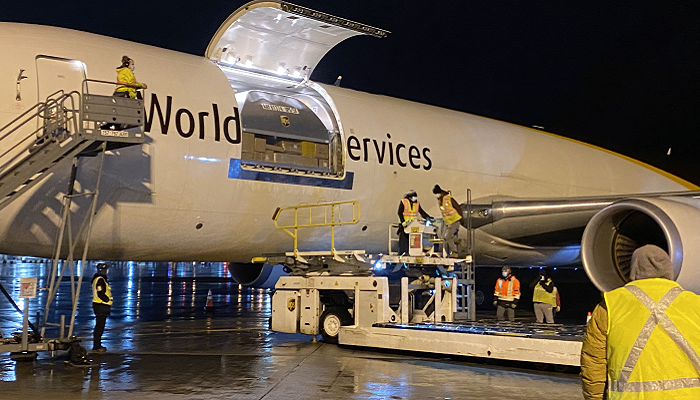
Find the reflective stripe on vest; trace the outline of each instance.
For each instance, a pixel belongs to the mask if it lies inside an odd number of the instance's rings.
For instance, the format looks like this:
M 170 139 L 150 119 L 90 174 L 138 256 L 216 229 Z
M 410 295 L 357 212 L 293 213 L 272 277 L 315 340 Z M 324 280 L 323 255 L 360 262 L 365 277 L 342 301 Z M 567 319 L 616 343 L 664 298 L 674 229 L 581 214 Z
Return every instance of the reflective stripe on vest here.
M 107 281 L 102 277 L 94 278 L 92 282 L 93 298 L 93 303 L 105 304 L 110 306 L 113 304 L 113 300 L 111 292 L 111 288 Z M 98 295 L 97 288 L 97 281 L 103 280 L 106 287 L 105 291 L 105 295 L 109 298 L 108 302 L 103 301 Z
M 538 282 L 534 289 L 532 302 L 546 303 L 554 306 L 552 307 L 556 307 L 556 302 L 554 297 L 555 295 L 554 291 L 551 293 L 546 291 Z
M 651 398 L 700 399 L 700 359 L 696 349 L 700 348 L 700 336 L 697 332 L 697 327 L 700 323 L 699 301 L 696 295 L 685 291 L 674 282 L 662 279 L 648 279 L 634 282 L 605 294 L 609 320 L 607 351 L 608 357 L 608 399 L 638 399 L 640 393 L 667 391 Z M 645 363 L 637 364 L 643 358 Z M 679 392 L 668 393 L 674 389 Z M 660 298 L 657 303 L 654 298 Z
M 520 293 L 514 293 L 514 284 L 515 278 L 511 277 L 511 279 L 508 279 L 508 283 L 507 288 L 503 288 L 503 283 L 506 279 L 499 278 L 496 284 L 496 289 L 494 295 L 500 300 L 508 301 L 512 301 L 520 298 Z
M 406 226 L 413 220 L 417 218 L 418 214 L 418 210 L 419 204 L 418 202 L 413 203 L 413 207 L 412 208 L 411 203 L 408 199 L 404 198 L 402 201 L 404 208 L 403 213 L 404 221 L 403 225 Z
M 447 194 L 443 196 L 442 205 L 441 203 L 440 208 L 442 215 L 444 224 L 449 225 L 460 220 L 462 218 L 457 211 L 452 205 L 452 199 L 451 195 Z

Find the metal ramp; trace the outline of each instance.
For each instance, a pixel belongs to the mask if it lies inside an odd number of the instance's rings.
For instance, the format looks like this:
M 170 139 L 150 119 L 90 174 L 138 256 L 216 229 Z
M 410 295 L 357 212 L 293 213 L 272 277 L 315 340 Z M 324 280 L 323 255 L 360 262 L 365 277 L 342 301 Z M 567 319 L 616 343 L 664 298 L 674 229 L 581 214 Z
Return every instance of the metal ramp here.
M 144 143 L 144 100 L 90 94 L 89 85 L 110 85 L 109 91 L 119 83 L 87 79 L 83 81 L 81 92 L 75 91 L 70 92 L 58 91 L 25 112 L 0 129 L 0 210 L 48 176 L 59 167 L 68 166 L 63 160 L 72 160 L 70 182 L 62 201 L 63 209 L 50 277 L 47 297 L 43 322 L 40 335 L 33 326 L 34 333 L 30 341 L 27 333 L 30 324 L 25 310 L 22 337 L 21 341 L 3 340 L 0 344 L 0 352 L 28 353 L 44 350 L 51 352 L 68 348 L 71 342 L 76 341 L 73 330 L 90 238 L 106 151 Z M 64 277 L 70 279 L 72 307 L 70 322 L 67 327 L 62 314 L 60 323 L 48 322 L 49 311 Z M 94 189 L 90 191 L 86 189 L 84 183 L 82 194 L 74 190 L 81 157 L 101 157 Z M 91 205 L 85 210 L 80 227 L 75 234 L 72 225 L 73 214 L 70 210 L 73 199 L 80 196 L 91 198 Z M 49 339 L 45 337 L 47 327 L 58 327 L 58 338 Z M 81 250 L 82 254 L 80 268 L 75 257 Z M 66 247 L 69 254 L 61 255 Z M 38 315 L 36 325 L 40 323 Z

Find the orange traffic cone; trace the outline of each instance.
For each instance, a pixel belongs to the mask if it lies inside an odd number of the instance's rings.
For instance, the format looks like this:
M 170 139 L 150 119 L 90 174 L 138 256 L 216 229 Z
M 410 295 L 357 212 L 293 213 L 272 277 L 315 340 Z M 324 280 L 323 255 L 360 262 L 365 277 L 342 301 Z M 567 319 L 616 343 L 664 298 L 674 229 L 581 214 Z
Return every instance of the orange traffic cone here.
M 586 324 L 588 324 L 591 319 L 591 314 L 592 316 L 591 312 L 589 312 L 587 313 Z
M 207 299 L 205 309 L 206 312 L 213 312 L 214 310 L 214 305 L 213 301 L 212 292 L 210 288 L 208 292 Z

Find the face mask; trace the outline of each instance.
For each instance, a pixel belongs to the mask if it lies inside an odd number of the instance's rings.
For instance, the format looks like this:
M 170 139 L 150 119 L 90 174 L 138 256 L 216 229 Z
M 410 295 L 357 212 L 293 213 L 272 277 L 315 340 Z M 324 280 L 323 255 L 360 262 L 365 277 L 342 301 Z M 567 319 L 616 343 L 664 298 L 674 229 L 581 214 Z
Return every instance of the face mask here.
M 135 65 L 132 65 L 130 68 L 130 69 L 132 72 L 135 71 Z
M 414 202 L 418 201 L 417 200 L 417 198 L 418 197 L 415 196 L 411 197 L 411 201 Z
M 507 271 L 503 271 L 502 274 L 503 277 L 507 277 L 508 276 L 508 272 Z
M 435 196 L 438 200 L 441 196 L 441 194 L 435 194 Z

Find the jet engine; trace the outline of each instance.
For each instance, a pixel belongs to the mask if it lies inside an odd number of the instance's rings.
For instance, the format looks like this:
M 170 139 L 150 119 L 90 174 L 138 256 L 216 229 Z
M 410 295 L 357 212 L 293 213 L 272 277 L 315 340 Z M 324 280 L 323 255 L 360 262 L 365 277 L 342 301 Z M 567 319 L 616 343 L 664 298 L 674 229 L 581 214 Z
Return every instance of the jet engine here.
M 593 216 L 587 225 L 582 238 L 581 253 L 583 263 L 590 280 L 602 291 L 609 291 L 622 286 L 629 281 L 632 252 L 645 244 L 654 244 L 668 252 L 674 269 L 675 280 L 687 290 L 700 293 L 700 198 L 675 196 L 673 197 L 641 198 L 626 199 L 615 202 L 603 209 Z
M 252 263 L 228 263 L 227 267 L 232 277 L 235 282 L 244 286 L 259 288 L 273 288 L 278 279 L 282 276 L 290 275 L 282 265 L 276 265 Z

